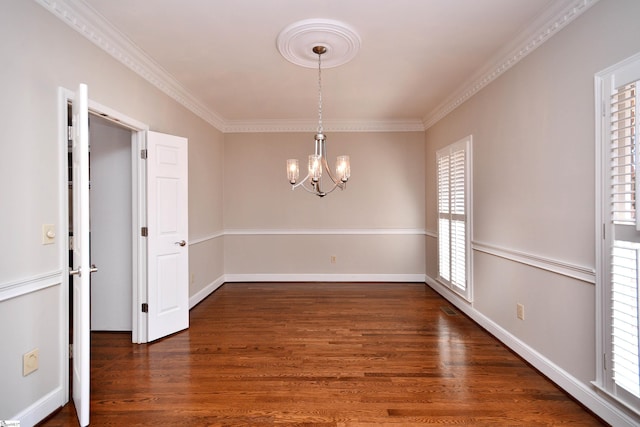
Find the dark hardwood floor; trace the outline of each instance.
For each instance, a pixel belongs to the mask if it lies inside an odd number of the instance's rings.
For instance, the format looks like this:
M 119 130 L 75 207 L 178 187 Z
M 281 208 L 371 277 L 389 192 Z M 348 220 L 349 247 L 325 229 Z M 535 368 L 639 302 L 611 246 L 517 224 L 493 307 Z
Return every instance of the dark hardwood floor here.
M 146 346 L 130 344 L 130 334 L 93 333 L 91 347 L 91 425 L 244 426 L 408 426 L 431 424 L 534 426 L 580 425 L 585 427 L 604 424 L 464 315 L 447 315 L 442 308 L 451 306 L 425 284 L 366 283 L 234 284 L 225 285 L 192 310 L 190 329 Z M 77 425 L 71 403 L 42 424 L 46 426 Z

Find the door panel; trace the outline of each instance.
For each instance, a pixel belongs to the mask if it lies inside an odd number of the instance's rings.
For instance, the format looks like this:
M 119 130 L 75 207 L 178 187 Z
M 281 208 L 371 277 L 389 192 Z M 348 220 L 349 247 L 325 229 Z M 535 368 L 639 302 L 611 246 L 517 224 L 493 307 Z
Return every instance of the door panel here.
M 147 140 L 147 195 L 148 229 L 148 340 L 152 341 L 187 328 L 189 324 L 188 265 L 188 170 L 187 139 L 148 131 Z
M 73 269 L 71 273 L 73 278 L 73 347 L 72 380 L 73 398 L 80 425 L 85 426 L 89 424 L 89 413 L 90 373 L 89 369 L 90 351 L 90 309 L 90 255 L 89 250 L 90 244 L 89 221 L 89 143 L 88 120 L 88 87 L 81 83 L 72 103 L 72 118 L 73 130 L 72 134 L 73 226 Z

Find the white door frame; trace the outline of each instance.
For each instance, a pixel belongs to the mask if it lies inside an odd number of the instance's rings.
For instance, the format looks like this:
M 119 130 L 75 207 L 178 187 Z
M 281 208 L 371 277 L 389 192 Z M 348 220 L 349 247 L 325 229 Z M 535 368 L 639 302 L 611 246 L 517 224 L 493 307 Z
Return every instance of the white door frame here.
M 131 130 L 132 206 L 132 343 L 147 343 L 147 318 L 142 313 L 141 308 L 142 302 L 146 302 L 147 294 L 147 276 L 146 265 L 147 261 L 146 242 L 141 235 L 141 228 L 146 226 L 146 168 L 145 163 L 141 158 L 141 151 L 146 148 L 146 136 L 149 126 L 101 104 L 89 99 L 89 113 L 100 116 Z M 59 88 L 59 119 L 61 132 L 59 134 L 60 165 L 61 205 L 61 223 L 58 230 L 64 230 L 63 236 L 69 228 L 69 204 L 67 166 L 67 157 L 68 144 L 67 139 L 68 105 L 72 100 L 74 92 L 64 88 Z M 62 245 L 61 252 L 62 271 L 68 271 L 67 255 L 69 250 L 69 243 L 68 238 L 60 239 Z M 68 368 L 66 366 L 63 370 L 66 378 L 63 382 L 68 388 Z M 66 306 L 62 308 L 68 317 L 68 298 L 65 298 Z M 64 289 L 69 289 L 68 276 L 63 274 L 66 283 Z M 68 360 L 68 352 L 62 360 Z M 69 346 L 63 346 L 66 353 Z M 67 317 L 65 325 L 69 325 Z M 68 389 L 65 395 L 68 397 Z

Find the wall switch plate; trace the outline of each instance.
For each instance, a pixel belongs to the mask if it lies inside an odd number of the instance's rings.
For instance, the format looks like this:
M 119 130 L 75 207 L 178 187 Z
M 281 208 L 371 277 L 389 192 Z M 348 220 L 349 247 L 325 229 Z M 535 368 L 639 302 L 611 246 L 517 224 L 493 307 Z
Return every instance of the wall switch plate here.
M 23 376 L 26 376 L 33 372 L 37 370 L 39 366 L 39 350 L 37 348 L 23 355 Z
M 335 255 L 331 255 L 330 260 L 331 264 L 335 264 L 337 261 L 337 256 Z
M 42 227 L 42 244 L 44 245 L 53 244 L 55 241 L 56 234 L 55 230 L 55 226 L 52 224 L 43 224 Z
M 521 320 L 524 320 L 524 305 L 518 303 L 517 306 L 517 318 Z

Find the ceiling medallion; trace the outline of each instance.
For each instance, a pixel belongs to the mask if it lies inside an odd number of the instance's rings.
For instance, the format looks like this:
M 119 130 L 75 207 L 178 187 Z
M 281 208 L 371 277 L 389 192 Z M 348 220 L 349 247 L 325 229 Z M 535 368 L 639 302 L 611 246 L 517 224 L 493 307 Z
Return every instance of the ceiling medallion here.
M 309 68 L 316 68 L 318 64 L 318 58 L 313 51 L 313 47 L 320 46 L 325 47 L 327 52 L 323 54 L 322 68 L 330 68 L 340 66 L 352 60 L 358 53 L 361 41 L 359 35 L 350 27 L 339 21 L 327 19 L 307 19 L 291 24 L 282 30 L 277 39 L 277 47 L 282 56 L 289 61 L 297 65 Z

